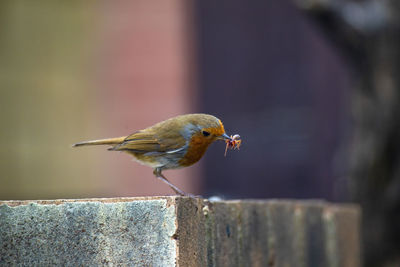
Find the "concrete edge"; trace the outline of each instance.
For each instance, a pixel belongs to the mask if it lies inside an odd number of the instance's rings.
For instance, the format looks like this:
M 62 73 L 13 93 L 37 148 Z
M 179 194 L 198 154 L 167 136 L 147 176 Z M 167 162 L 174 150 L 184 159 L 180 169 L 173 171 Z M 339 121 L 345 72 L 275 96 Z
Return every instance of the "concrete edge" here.
M 0 205 L 6 205 L 12 207 L 32 204 L 32 203 L 36 204 L 45 205 L 59 205 L 67 203 L 88 202 L 114 203 L 123 202 L 141 201 L 152 200 L 161 200 L 174 201 L 178 198 L 188 198 L 190 197 L 170 196 L 151 196 L 147 197 L 124 197 L 102 198 L 93 198 L 71 199 L 62 199 L 40 200 L 0 200 Z

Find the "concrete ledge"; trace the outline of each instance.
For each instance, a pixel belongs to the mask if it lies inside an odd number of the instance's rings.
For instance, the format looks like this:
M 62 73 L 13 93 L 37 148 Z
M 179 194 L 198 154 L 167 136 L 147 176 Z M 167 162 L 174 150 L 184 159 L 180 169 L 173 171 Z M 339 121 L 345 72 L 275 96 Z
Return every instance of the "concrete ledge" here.
M 151 197 L 147 198 L 127 198 L 29 201 L 0 201 L 0 265 L 23 265 L 46 266 L 50 265 L 73 266 L 106 265 L 139 266 L 330 266 L 344 266 L 355 267 L 360 266 L 359 230 L 360 210 L 356 205 L 335 205 L 318 201 L 285 201 L 279 200 L 255 201 L 251 200 L 210 202 L 203 199 L 195 199 L 179 197 Z

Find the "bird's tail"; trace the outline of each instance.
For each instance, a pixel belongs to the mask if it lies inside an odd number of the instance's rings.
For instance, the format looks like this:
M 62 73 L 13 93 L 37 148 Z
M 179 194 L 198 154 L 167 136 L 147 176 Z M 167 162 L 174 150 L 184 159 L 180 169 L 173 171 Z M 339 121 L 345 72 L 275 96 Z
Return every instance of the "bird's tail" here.
M 126 136 L 122 137 L 112 138 L 105 139 L 102 139 L 89 141 L 85 141 L 77 143 L 72 145 L 74 147 L 90 145 L 115 145 L 120 144 L 125 140 Z

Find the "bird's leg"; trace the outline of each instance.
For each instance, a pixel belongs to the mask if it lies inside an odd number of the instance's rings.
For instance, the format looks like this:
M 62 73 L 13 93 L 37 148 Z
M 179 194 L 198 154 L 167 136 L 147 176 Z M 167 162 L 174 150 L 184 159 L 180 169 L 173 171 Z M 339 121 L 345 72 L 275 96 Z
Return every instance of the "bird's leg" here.
M 192 196 L 188 194 L 183 191 L 177 187 L 167 180 L 167 178 L 162 174 L 160 169 L 159 168 L 155 168 L 153 173 L 157 178 L 164 182 L 172 188 L 176 194 L 183 196 L 190 196 L 188 197 Z

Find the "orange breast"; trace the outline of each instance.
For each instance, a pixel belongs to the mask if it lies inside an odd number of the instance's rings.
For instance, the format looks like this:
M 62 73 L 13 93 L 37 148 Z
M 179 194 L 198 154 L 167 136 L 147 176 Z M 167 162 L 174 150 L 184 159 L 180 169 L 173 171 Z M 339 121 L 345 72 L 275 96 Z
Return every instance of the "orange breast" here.
M 199 161 L 204 154 L 208 147 L 213 141 L 214 140 L 203 137 L 201 134 L 195 134 L 197 135 L 193 135 L 189 144 L 188 150 L 186 154 L 184 156 L 179 162 L 180 165 L 186 167 L 184 166 L 189 166 Z

